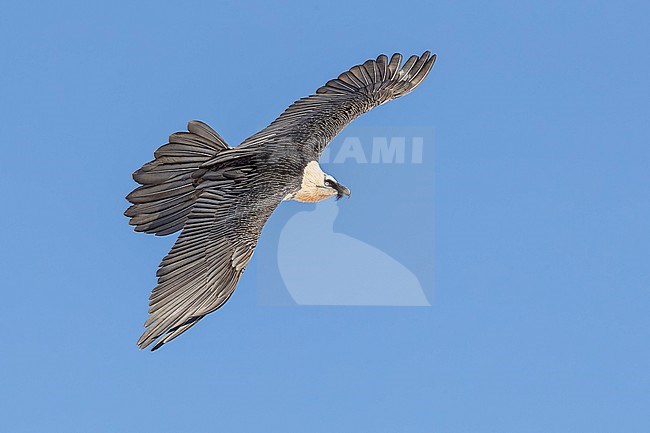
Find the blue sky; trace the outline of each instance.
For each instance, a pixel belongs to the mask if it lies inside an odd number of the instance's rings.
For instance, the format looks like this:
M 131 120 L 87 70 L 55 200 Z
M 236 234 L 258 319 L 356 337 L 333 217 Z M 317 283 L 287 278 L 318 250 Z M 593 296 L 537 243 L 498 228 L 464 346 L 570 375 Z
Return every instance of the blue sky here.
M 1 283 L 0 432 L 213 432 L 646 432 L 650 427 L 650 340 L 649 131 L 650 103 L 647 2 L 495 2 L 379 2 L 367 3 L 181 3 L 175 5 L 117 2 L 103 4 L 3 2 L 0 20 L 0 114 L 2 135 L 0 279 Z M 416 224 L 434 220 L 433 300 L 427 308 L 270 306 L 258 303 L 255 259 L 228 305 L 167 347 L 153 354 L 136 350 L 156 267 L 174 240 L 132 233 L 122 212 L 133 183 L 130 176 L 172 132 L 183 128 L 188 119 L 204 119 L 233 145 L 265 126 L 293 100 L 305 95 L 350 66 L 381 53 L 420 53 L 428 48 L 440 56 L 428 80 L 410 96 L 382 107 L 356 121 L 362 127 L 422 126 L 435 128 L 434 194 L 428 212 L 395 223 Z M 358 189 L 381 184 L 389 201 L 402 185 L 367 172 L 355 180 Z M 355 208 L 355 196 L 343 206 L 350 224 L 362 228 L 366 211 Z

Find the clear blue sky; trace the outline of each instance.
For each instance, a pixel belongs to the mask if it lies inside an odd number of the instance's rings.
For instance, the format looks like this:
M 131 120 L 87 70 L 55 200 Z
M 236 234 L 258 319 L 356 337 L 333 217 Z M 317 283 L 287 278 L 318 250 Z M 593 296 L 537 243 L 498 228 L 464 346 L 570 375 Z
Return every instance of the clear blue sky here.
M 173 6 L 154 3 L 29 3 L 3 2 L 0 18 L 0 124 L 2 133 L 0 279 L 2 299 L 0 306 L 0 431 L 5 432 L 541 432 L 650 432 L 650 202 L 650 110 L 648 2 L 411 2 L 379 1 L 363 6 L 352 2 L 227 4 L 183 2 Z M 133 184 L 130 175 L 170 133 L 195 117 L 209 122 L 233 144 L 266 125 L 293 100 L 307 94 L 344 69 L 379 53 L 419 53 L 429 48 L 440 60 L 419 91 L 360 118 L 358 126 L 433 126 L 436 135 L 435 198 L 428 214 L 399 224 L 435 218 L 434 294 L 431 308 L 399 308 L 271 306 L 258 303 L 254 262 L 227 306 L 158 353 L 140 352 L 136 348 L 156 267 L 174 240 L 132 233 L 122 212 Z M 344 207 L 353 222 L 354 196 Z

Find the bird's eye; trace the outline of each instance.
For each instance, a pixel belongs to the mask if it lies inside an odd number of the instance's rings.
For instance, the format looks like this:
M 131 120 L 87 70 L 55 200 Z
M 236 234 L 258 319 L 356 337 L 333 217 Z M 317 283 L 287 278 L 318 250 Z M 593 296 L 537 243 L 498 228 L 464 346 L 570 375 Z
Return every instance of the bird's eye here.
M 332 187 L 334 186 L 334 182 L 333 181 L 329 179 L 325 179 L 324 183 L 326 187 L 327 186 Z

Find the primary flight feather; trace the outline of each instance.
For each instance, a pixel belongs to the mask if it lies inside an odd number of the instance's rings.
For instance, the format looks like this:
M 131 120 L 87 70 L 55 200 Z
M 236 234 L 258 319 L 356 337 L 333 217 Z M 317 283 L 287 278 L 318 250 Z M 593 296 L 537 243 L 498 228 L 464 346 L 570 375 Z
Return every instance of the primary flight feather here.
M 154 342 L 153 351 L 187 330 L 208 314 L 218 309 L 229 299 L 252 255 L 263 226 L 276 207 L 284 200 L 315 202 L 334 196 L 350 195 L 350 191 L 333 177 L 323 172 L 318 163 L 320 155 L 331 140 L 352 120 L 379 105 L 409 93 L 422 82 L 437 59 L 427 51 L 420 56 L 411 56 L 402 66 L 402 56 L 396 53 L 389 59 L 385 54 L 348 70 L 318 89 L 316 93 L 295 102 L 267 127 L 235 147 L 230 147 L 212 128 L 200 121 L 188 122 L 188 131 L 171 134 L 167 143 L 154 152 L 154 158 L 133 174 L 134 181 L 142 184 L 126 197 L 132 204 L 125 213 L 136 231 L 161 235 L 167 235 L 181 230 L 180 236 L 160 265 L 157 273 L 158 283 L 151 293 L 146 329 L 137 343 L 142 350 Z

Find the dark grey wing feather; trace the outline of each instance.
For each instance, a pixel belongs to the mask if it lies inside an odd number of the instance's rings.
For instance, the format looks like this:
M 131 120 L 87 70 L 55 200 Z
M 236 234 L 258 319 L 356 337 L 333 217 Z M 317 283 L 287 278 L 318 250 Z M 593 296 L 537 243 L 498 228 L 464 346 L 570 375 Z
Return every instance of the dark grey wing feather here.
M 398 52 L 389 58 L 382 54 L 374 60 L 369 60 L 348 70 L 318 89 L 315 94 L 298 100 L 288 108 L 266 128 L 244 141 L 240 147 L 254 146 L 264 142 L 280 142 L 286 140 L 308 146 L 319 155 L 331 140 L 337 134 L 349 123 L 357 117 L 377 106 L 409 93 L 423 81 L 433 66 L 436 56 L 427 51 L 420 56 L 412 56 L 400 67 L 402 57 Z
M 156 350 L 190 328 L 206 315 L 221 307 L 230 297 L 252 255 L 263 226 L 274 209 L 281 202 L 281 197 L 256 197 L 255 189 L 249 180 L 242 181 L 223 178 L 217 181 L 208 181 L 200 185 L 200 195 L 194 204 L 179 238 L 169 253 L 163 260 L 157 273 L 158 283 L 150 297 L 149 319 L 144 323 L 147 328 L 138 341 L 139 348 L 143 349 L 158 339 L 152 350 Z

